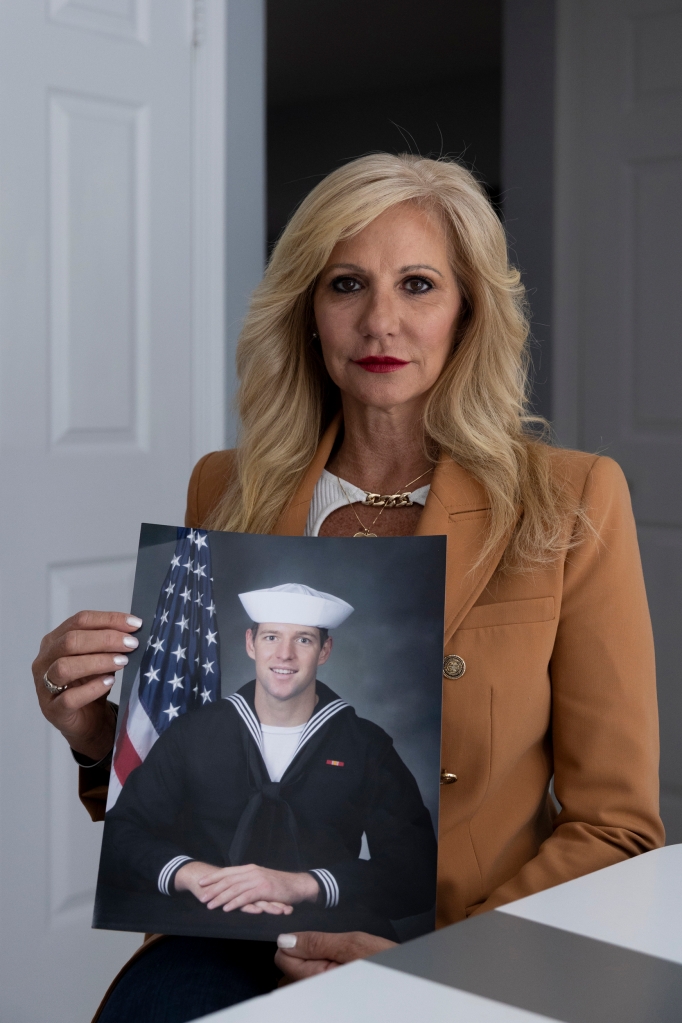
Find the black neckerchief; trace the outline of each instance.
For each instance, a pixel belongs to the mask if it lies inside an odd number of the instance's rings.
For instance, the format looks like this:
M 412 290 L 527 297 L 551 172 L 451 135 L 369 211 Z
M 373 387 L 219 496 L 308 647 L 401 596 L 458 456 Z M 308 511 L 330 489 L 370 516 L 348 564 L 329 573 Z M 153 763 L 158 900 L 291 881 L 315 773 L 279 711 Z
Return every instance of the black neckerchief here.
M 299 872 L 304 869 L 300 858 L 298 832 L 294 815 L 281 790 L 297 783 L 322 740 L 328 722 L 340 712 L 351 708 L 323 683 L 316 681 L 317 704 L 300 738 L 297 749 L 280 782 L 271 782 L 264 759 L 261 725 L 255 710 L 255 679 L 227 698 L 233 705 L 246 727 L 242 732 L 250 780 L 254 791 L 242 813 L 230 845 L 229 858 L 232 866 L 250 862 L 275 869 Z

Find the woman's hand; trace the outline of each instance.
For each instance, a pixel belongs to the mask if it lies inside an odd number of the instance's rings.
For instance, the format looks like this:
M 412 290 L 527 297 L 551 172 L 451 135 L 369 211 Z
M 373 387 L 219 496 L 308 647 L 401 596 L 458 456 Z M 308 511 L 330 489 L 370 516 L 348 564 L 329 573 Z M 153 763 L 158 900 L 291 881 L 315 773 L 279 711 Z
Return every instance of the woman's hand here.
M 220 868 L 198 861 L 192 861 L 183 865 L 176 873 L 174 883 L 176 891 L 188 890 L 210 909 L 221 907 L 227 912 L 239 909 L 249 913 L 263 912 L 288 915 L 295 904 L 306 901 L 315 901 L 319 892 L 319 885 L 312 875 L 305 873 L 296 873 L 273 870 L 252 864 L 240 866 Z
M 277 938 L 278 950 L 275 957 L 275 963 L 289 982 L 306 978 L 349 962 L 369 956 L 394 946 L 396 943 L 380 937 L 361 932 L 331 933 L 308 931 L 291 934 L 282 934 Z
M 143 624 L 140 619 L 123 613 L 82 611 L 67 620 L 43 638 L 38 655 L 32 665 L 35 685 L 42 714 L 62 733 L 73 750 L 99 761 L 110 752 L 114 744 L 115 717 L 105 701 L 114 681 L 114 673 L 128 662 L 127 654 L 138 646 L 138 641 L 132 634 Z M 68 685 L 67 689 L 59 694 L 50 694 L 44 683 L 45 673 L 54 686 Z

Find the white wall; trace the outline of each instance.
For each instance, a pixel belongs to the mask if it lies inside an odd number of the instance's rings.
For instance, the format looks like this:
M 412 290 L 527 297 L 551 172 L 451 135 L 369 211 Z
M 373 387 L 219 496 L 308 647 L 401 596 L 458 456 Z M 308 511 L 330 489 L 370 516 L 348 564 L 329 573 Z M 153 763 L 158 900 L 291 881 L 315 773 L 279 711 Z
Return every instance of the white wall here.
M 532 313 L 532 353 L 534 369 L 534 403 L 536 411 L 552 420 L 552 330 L 554 165 L 555 77 L 555 0 L 505 0 L 503 7 L 502 147 L 502 203 L 512 259 L 521 268 Z
M 236 343 L 251 293 L 262 277 L 265 255 L 265 0 L 227 0 L 227 140 L 226 167 L 226 240 L 225 285 L 227 352 L 226 376 L 228 395 L 226 441 L 228 448 L 236 442 L 237 422 L 231 407 L 236 385 L 234 355 Z
M 554 185 L 553 403 L 557 433 L 563 444 L 609 455 L 619 462 L 628 480 L 636 519 L 656 645 L 661 737 L 661 808 L 669 842 L 682 842 L 682 317 L 678 293 L 682 276 L 682 2 L 678 0 L 557 0 L 556 143 Z

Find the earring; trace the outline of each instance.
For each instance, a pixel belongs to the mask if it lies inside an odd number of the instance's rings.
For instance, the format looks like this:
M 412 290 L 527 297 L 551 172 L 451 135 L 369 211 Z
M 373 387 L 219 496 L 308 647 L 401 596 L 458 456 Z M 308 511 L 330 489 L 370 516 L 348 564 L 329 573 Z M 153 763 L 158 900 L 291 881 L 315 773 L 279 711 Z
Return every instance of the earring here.
M 315 340 L 319 340 L 319 335 L 317 331 L 313 331 L 312 335 L 312 339 Z

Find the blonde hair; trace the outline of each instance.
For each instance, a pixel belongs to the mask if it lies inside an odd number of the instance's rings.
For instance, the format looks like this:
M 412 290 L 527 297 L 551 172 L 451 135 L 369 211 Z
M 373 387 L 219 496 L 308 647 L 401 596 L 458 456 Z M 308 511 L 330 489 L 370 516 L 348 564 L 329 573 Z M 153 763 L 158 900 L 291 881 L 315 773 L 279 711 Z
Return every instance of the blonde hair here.
M 215 529 L 268 533 L 293 497 L 313 457 L 324 429 L 340 406 L 340 396 L 311 340 L 314 327 L 312 306 L 315 284 L 336 243 L 362 230 L 381 213 L 398 204 L 412 201 L 439 215 L 449 235 L 453 268 L 465 301 L 452 354 L 427 399 L 422 420 L 426 445 L 446 452 L 483 484 L 490 501 L 488 536 L 480 557 L 481 561 L 511 534 L 504 561 L 509 568 L 545 563 L 573 544 L 566 530 L 566 512 L 581 514 L 550 470 L 549 448 L 536 434 L 547 425 L 528 411 L 528 325 L 519 271 L 509 265 L 504 231 L 481 186 L 468 171 L 455 162 L 405 155 L 375 154 L 354 160 L 329 175 L 304 199 L 278 240 L 261 284 L 256 288 L 237 348 L 238 405 L 242 426 L 236 472 L 207 525 Z

